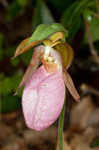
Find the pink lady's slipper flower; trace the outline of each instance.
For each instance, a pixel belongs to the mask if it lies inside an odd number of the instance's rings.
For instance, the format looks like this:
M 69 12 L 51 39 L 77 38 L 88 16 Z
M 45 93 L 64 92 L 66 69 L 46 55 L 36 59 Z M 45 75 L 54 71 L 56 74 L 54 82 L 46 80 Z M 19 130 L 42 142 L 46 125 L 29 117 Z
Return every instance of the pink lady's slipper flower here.
M 19 88 L 23 85 L 25 85 L 22 97 L 22 104 L 23 112 L 26 123 L 29 128 L 37 130 L 43 130 L 48 127 L 53 123 L 56 121 L 59 116 L 63 106 L 65 97 L 65 86 L 67 87 L 74 99 L 78 101 L 79 99 L 79 95 L 76 90 L 72 80 L 70 76 L 66 70 L 69 66 L 71 62 L 72 58 L 71 56 L 72 50 L 69 46 L 64 43 L 58 42 L 58 48 L 57 46 L 53 48 L 52 49 L 52 45 L 48 46 L 41 45 L 34 48 L 34 52 L 29 66 L 25 74 L 24 75 L 22 80 L 18 88 Z M 16 52 L 17 55 L 21 53 L 23 53 L 23 51 L 20 52 L 20 46 L 19 44 L 19 48 Z M 65 51 L 60 51 L 62 48 L 63 50 L 65 46 L 66 53 L 62 53 Z M 67 60 L 63 59 L 65 55 L 66 59 L 67 57 Z M 40 62 L 42 62 L 42 64 L 39 68 Z M 24 42 L 20 45 L 24 46 Z M 47 39 L 47 43 L 49 42 Z M 25 50 L 28 48 L 24 48 Z M 69 49 L 69 51 L 66 50 Z
M 23 93 L 22 100 L 22 104 L 24 116 L 27 126 L 32 129 L 38 130 L 42 130 L 46 128 L 56 121 L 57 119 L 58 118 L 63 106 L 65 97 L 65 88 L 63 72 L 62 67 L 62 62 L 61 58 L 59 54 L 56 50 L 49 47 L 40 46 L 35 49 L 34 58 L 36 58 L 37 52 L 39 52 L 39 56 L 40 58 L 40 53 L 42 54 L 43 51 L 43 57 L 41 58 L 42 64 L 40 68 L 39 68 L 35 71 L 33 71 L 28 79 L 25 84 L 25 87 Z M 32 57 L 32 59 L 34 63 L 34 59 Z
M 24 115 L 26 122 L 27 126 L 32 129 L 38 130 L 42 130 L 46 128 L 52 124 L 54 122 L 55 122 L 59 115 L 62 109 L 64 103 L 65 93 L 65 87 L 63 78 L 62 73 L 62 68 L 61 64 L 58 63 L 58 61 L 60 58 L 57 52 L 50 48 L 51 49 L 51 53 L 49 54 L 54 55 L 46 58 L 50 60 L 44 60 L 46 59 L 45 57 L 42 61 L 43 65 L 33 73 L 32 73 L 31 77 L 27 80 L 23 93 L 22 99 L 22 103 Z M 57 61 L 56 63 L 52 62 L 52 60 L 53 58 L 53 61 Z M 46 57 L 46 55 L 43 56 Z M 57 59 L 55 58 L 56 56 L 57 58 Z M 44 49 L 46 49 L 45 47 Z

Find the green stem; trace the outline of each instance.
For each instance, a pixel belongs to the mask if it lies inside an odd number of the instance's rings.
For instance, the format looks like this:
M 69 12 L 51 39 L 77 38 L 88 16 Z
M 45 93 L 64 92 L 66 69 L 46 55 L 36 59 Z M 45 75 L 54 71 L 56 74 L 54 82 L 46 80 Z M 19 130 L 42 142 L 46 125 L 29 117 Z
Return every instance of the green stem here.
M 65 105 L 64 105 L 60 115 L 59 121 L 58 134 L 58 138 L 59 146 L 59 150 L 63 150 L 63 131 L 64 117 L 65 109 Z

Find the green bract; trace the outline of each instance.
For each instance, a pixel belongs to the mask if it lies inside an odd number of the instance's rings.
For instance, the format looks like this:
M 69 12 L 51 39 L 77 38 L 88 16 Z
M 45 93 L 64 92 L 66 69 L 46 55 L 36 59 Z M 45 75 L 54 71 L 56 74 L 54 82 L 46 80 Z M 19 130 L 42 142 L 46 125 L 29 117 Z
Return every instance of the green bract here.
M 52 34 L 58 32 L 63 32 L 64 33 L 64 37 L 67 37 L 68 36 L 68 32 L 62 25 L 58 23 L 53 23 L 55 24 L 42 24 L 38 26 L 30 38 L 29 42 L 32 43 L 30 42 L 44 40 L 45 39 Z

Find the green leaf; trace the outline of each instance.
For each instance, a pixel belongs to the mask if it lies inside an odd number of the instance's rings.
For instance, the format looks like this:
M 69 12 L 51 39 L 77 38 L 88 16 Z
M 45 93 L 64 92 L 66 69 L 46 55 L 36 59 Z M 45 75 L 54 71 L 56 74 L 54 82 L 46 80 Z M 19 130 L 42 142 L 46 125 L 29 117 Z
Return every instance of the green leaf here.
M 66 10 L 63 15 L 61 19 L 61 23 L 66 27 L 69 32 L 69 40 L 71 40 L 76 33 L 80 27 L 81 21 L 81 13 L 80 12 L 74 15 L 73 16 L 74 11 L 78 5 L 79 4 L 77 0 L 76 2 L 75 2 L 68 8 Z
M 63 129 L 64 117 L 65 111 L 65 107 L 64 105 L 60 115 L 59 121 L 58 134 L 58 138 L 59 146 L 59 150 L 63 150 Z
M 80 28 L 82 23 L 81 17 L 80 14 L 75 18 L 75 20 L 69 28 L 70 29 L 66 28 L 69 30 L 69 35 L 68 40 L 71 41 Z
M 55 21 L 52 16 L 50 11 L 45 3 L 43 2 L 42 4 L 41 11 L 42 23 L 46 24 L 50 24 L 55 22 Z
M 78 1 L 75 2 L 71 5 L 69 5 L 71 6 L 67 8 L 64 12 L 61 18 L 61 22 L 65 27 L 69 27 L 71 25 L 73 18 L 72 20 L 72 15 L 71 15 L 73 11 L 74 11 L 78 4 Z
M 52 34 L 56 32 L 63 32 L 66 38 L 68 36 L 68 32 L 67 31 L 62 25 L 58 23 L 53 23 L 55 24 L 42 24 L 38 26 L 30 38 L 29 42 L 32 43 L 30 42 L 44 40 L 45 39 Z
M 79 1 L 75 1 L 71 6 L 67 8 L 65 12 L 64 11 L 63 15 L 61 19 L 61 22 L 66 28 L 69 32 L 69 40 L 71 40 L 79 29 L 81 27 L 82 21 L 81 17 L 85 8 L 89 7 L 90 5 L 91 4 L 92 7 L 93 3 L 92 4 L 91 3 L 90 0 L 81 0 Z

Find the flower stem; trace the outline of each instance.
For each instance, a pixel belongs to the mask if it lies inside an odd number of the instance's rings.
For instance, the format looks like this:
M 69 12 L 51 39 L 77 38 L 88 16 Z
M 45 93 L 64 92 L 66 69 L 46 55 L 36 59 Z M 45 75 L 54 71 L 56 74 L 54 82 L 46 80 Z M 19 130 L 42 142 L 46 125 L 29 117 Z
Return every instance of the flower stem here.
M 59 146 L 59 150 L 63 150 L 63 129 L 64 117 L 65 109 L 65 105 L 64 105 L 60 115 L 59 121 L 58 134 L 58 138 Z

